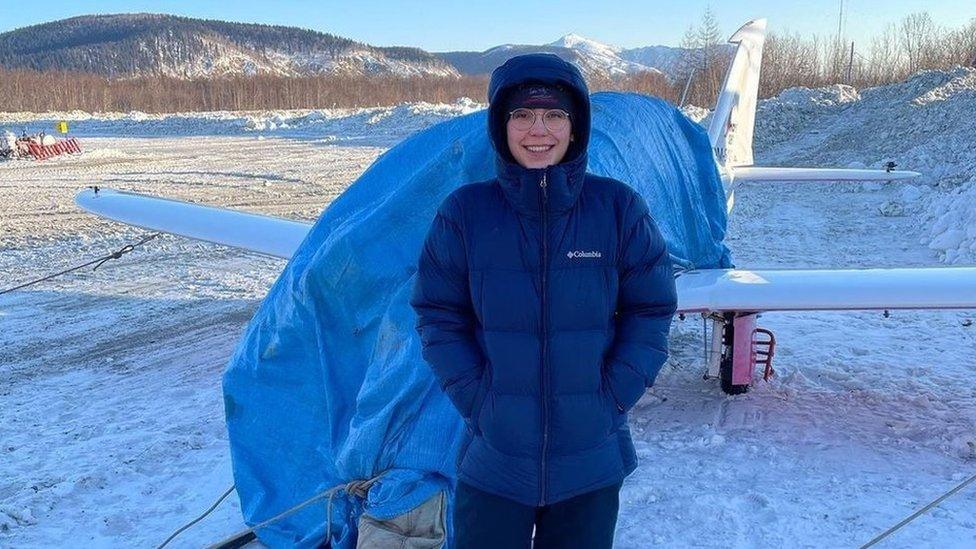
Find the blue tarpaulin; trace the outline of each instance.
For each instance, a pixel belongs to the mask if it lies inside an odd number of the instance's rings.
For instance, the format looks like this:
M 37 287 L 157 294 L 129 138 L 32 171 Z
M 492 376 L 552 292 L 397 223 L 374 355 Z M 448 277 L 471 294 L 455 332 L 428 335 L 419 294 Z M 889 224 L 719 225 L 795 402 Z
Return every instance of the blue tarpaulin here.
M 464 437 L 464 425 L 421 357 L 414 313 L 408 302 L 420 246 L 442 198 L 462 184 L 493 178 L 494 158 L 485 127 L 487 111 L 479 111 L 421 131 L 385 153 L 325 210 L 266 297 L 239 344 L 224 376 L 226 414 L 236 485 L 246 523 L 256 524 L 336 484 L 383 475 L 369 493 L 365 511 L 380 520 L 402 514 L 441 490 L 449 490 L 455 476 L 455 456 Z M 592 130 L 589 148 L 589 172 L 622 180 L 642 193 L 674 256 L 702 268 L 729 267 L 730 255 L 722 242 L 726 225 L 724 194 L 705 131 L 664 101 L 630 93 L 603 92 L 592 95 Z M 273 547 L 316 547 L 326 542 L 326 512 L 323 500 L 258 531 L 261 542 Z M 333 502 L 332 546 L 354 548 L 362 505 L 353 497 L 339 496 Z

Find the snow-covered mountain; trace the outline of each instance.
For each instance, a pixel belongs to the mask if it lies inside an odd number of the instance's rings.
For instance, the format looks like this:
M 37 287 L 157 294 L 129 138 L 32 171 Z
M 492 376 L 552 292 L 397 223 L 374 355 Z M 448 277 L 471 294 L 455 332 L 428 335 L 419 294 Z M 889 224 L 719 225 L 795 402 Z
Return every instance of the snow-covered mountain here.
M 654 65 L 643 62 L 639 55 L 630 55 L 632 51 L 606 44 L 571 32 L 550 43 L 541 45 L 519 45 L 507 44 L 491 48 L 482 52 L 454 52 L 434 53 L 440 58 L 450 63 L 462 74 L 482 75 L 487 74 L 510 58 L 518 55 L 537 52 L 552 53 L 579 66 L 587 76 L 608 77 L 612 78 L 642 72 L 667 73 Z M 669 68 L 674 64 L 668 63 Z
M 609 45 L 572 33 L 564 36 L 549 45 L 566 48 L 579 52 L 585 66 L 593 70 L 603 69 L 610 77 L 648 71 L 663 73 L 656 67 L 628 60 L 623 57 L 624 49 Z
M 619 52 L 620 57 L 625 60 L 646 66 L 654 67 L 671 77 L 679 71 L 680 62 L 683 57 L 692 54 L 694 50 L 686 48 L 656 45 L 623 50 Z M 732 45 L 721 46 L 727 49 L 731 56 Z
M 161 14 L 115 14 L 111 15 L 83 16 L 26 27 L 0 34 L 0 68 L 83 72 L 113 77 L 161 75 L 190 79 L 264 74 L 282 76 L 389 74 L 401 76 L 435 76 L 484 75 L 514 56 L 534 52 L 552 53 L 579 66 L 588 77 L 611 78 L 643 72 L 657 72 L 673 77 L 679 59 L 687 50 L 662 46 L 624 49 L 573 33 L 543 45 L 500 45 L 481 52 L 465 51 L 434 53 L 411 47 L 376 47 L 333 35 L 300 28 L 197 19 Z
M 622 50 L 614 46 L 601 43 L 574 33 L 570 33 L 549 44 L 558 47 L 571 48 L 589 52 L 595 55 L 614 56 Z
M 333 35 L 299 28 L 206 20 L 158 14 L 118 14 L 114 15 L 83 16 L 27 27 L 0 34 L 0 67 L 39 70 L 62 70 L 93 73 L 114 77 L 149 75 L 164 75 L 190 79 L 199 78 L 263 74 L 286 76 L 305 76 L 319 74 L 372 74 L 457 76 L 457 72 L 445 62 L 423 50 L 403 47 L 376 47 Z

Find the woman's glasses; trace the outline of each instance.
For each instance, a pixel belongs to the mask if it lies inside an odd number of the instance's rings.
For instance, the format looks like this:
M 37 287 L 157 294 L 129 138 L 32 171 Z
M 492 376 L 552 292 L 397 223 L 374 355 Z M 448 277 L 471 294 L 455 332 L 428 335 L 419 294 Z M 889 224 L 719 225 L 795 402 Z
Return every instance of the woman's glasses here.
M 549 132 L 556 132 L 562 130 L 568 125 L 570 118 L 570 114 L 560 109 L 550 109 L 541 113 L 544 125 Z M 521 131 L 526 131 L 532 128 L 538 115 L 535 111 L 527 108 L 521 108 L 513 110 L 509 114 L 509 120 L 515 129 Z

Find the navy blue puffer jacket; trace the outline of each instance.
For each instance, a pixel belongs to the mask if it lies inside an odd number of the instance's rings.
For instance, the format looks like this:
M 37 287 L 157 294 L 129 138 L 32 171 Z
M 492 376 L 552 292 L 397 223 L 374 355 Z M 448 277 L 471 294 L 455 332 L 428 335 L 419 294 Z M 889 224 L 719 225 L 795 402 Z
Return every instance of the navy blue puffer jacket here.
M 653 382 L 667 355 L 667 338 L 676 303 L 672 266 L 663 240 L 641 196 L 622 182 L 585 173 L 590 125 L 589 95 L 578 69 L 553 55 L 538 54 L 515 57 L 494 72 L 489 88 L 489 132 L 497 154 L 497 179 L 460 186 L 442 202 L 422 250 L 411 302 L 417 314 L 424 356 L 469 428 L 470 440 L 458 458 L 460 479 L 480 489 L 532 506 L 546 505 L 619 482 L 636 467 L 636 457 L 625 414 Z M 574 94 L 573 142 L 562 163 L 543 169 L 527 169 L 515 163 L 507 147 L 503 98 L 513 85 L 531 81 L 568 86 Z

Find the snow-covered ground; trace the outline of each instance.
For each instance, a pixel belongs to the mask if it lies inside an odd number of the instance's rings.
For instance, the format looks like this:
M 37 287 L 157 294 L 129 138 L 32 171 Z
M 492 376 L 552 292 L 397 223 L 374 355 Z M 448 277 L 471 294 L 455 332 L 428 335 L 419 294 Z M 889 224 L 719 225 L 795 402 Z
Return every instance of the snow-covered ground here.
M 713 380 L 704 382 L 700 318 L 675 321 L 672 359 L 631 417 L 641 464 L 622 489 L 617 547 L 848 547 L 864 543 L 976 472 L 976 331 L 972 312 L 938 312 L 767 314 L 760 322 L 777 334 L 777 377 L 742 396 L 727 397 Z M 204 509 L 232 482 L 219 379 L 237 338 L 284 262 L 166 236 L 94 271 L 80 271 L 0 298 L 0 547 L 93 546 L 151 547 Z M 91 183 L 302 219 L 312 219 L 386 148 L 411 132 L 475 106 L 463 104 L 406 106 L 341 113 L 329 111 L 156 116 L 72 114 L 87 153 L 40 162 L 0 162 L 0 289 L 113 251 L 144 232 L 82 214 L 71 204 L 75 190 Z M 728 239 L 739 267 L 912 266 L 976 262 L 976 70 L 921 73 L 906 83 L 860 92 L 847 88 L 789 91 L 759 107 L 757 157 L 762 164 L 873 166 L 890 159 L 927 174 L 921 182 L 884 185 L 748 185 L 740 189 Z M 970 486 L 892 536 L 883 547 L 976 547 L 976 486 Z M 199 547 L 241 528 L 239 504 L 233 495 L 212 515 L 176 540 L 176 547 Z M 0 116 L 0 127 L 46 126 L 63 113 Z
M 52 132 L 56 122 L 62 120 L 68 121 L 73 137 L 132 137 L 241 136 L 305 138 L 344 144 L 381 144 L 389 146 L 398 142 L 411 133 L 452 117 L 475 111 L 485 107 L 467 98 L 462 98 L 452 104 L 411 103 L 388 107 L 303 110 L 229 111 L 153 114 L 136 111 L 125 113 L 89 113 L 82 111 L 36 113 L 0 113 L 0 128 L 8 128 L 18 134 L 20 129 Z

